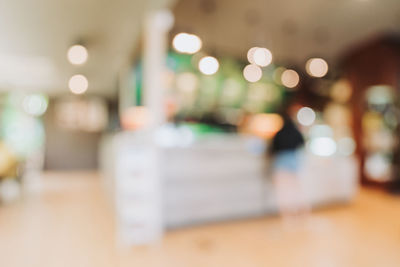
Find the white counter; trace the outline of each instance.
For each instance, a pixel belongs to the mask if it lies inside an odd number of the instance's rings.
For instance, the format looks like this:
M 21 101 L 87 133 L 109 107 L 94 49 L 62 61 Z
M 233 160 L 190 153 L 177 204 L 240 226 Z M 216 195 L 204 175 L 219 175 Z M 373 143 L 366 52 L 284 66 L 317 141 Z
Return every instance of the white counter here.
M 158 222 L 164 228 L 229 219 L 263 215 L 276 212 L 277 208 L 271 178 L 266 169 L 267 160 L 263 152 L 262 142 L 256 139 L 235 134 L 220 134 L 204 136 L 182 146 L 156 146 L 156 150 L 149 149 L 154 139 L 144 133 L 121 133 L 104 139 L 102 147 L 101 160 L 106 183 L 110 193 L 116 204 L 117 216 L 121 222 L 135 221 L 136 227 L 141 224 L 134 220 L 136 209 L 144 210 L 154 208 L 152 201 L 159 201 L 161 216 Z M 354 158 L 341 156 L 319 157 L 306 153 L 304 167 L 300 173 L 305 192 L 313 206 L 324 205 L 350 201 L 358 190 L 357 165 Z M 155 150 L 158 155 L 158 171 L 161 191 L 157 191 L 145 186 L 149 170 L 153 168 L 151 155 Z M 138 232 L 130 231 L 134 235 L 142 231 L 138 228 Z M 146 194 L 158 194 L 158 196 L 146 196 Z M 138 181 L 137 176 L 142 176 Z

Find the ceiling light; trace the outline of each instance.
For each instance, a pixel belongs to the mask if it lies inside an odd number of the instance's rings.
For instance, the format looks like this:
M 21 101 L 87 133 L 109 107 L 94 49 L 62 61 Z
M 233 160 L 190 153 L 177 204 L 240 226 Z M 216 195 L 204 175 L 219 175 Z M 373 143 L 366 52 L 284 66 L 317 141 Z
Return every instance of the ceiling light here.
M 88 88 L 88 81 L 86 77 L 83 75 L 79 74 L 71 77 L 68 84 L 69 84 L 69 87 L 72 93 L 77 94 L 83 94 Z
M 69 48 L 67 53 L 67 57 L 70 63 L 76 65 L 80 65 L 84 64 L 87 61 L 88 57 L 88 52 L 86 48 L 84 46 L 80 45 L 74 45 Z
M 196 53 L 197 52 L 201 49 L 202 45 L 202 43 L 201 39 L 197 36 L 193 34 L 183 33 L 178 33 L 173 39 L 173 43 L 172 43 L 175 50 L 181 53 L 192 54 Z

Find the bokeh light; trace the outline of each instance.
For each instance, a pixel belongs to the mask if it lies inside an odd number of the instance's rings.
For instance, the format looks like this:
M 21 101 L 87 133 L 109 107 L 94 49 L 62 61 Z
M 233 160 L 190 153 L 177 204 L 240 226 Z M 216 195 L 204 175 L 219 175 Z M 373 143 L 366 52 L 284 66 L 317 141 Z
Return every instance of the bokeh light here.
M 297 113 L 297 119 L 300 124 L 304 126 L 309 126 L 313 124 L 316 118 L 316 114 L 315 113 L 311 108 L 307 107 L 302 107 Z
M 272 54 L 268 49 L 264 48 L 257 48 L 254 52 L 253 56 L 253 60 L 255 64 L 260 66 L 263 67 L 268 66 L 272 61 Z
M 306 64 L 306 69 L 307 73 L 311 76 L 320 78 L 325 76 L 327 74 L 328 70 L 328 65 L 326 61 L 324 59 L 320 58 L 312 58 L 308 60 Z
M 88 58 L 88 52 L 87 50 L 84 46 L 80 45 L 74 45 L 69 48 L 67 53 L 67 57 L 70 63 L 76 65 L 80 65 L 85 64 Z
M 79 74 L 72 76 L 69 81 L 69 87 L 72 93 L 77 94 L 82 94 L 86 92 L 88 88 L 88 82 L 87 78 L 83 75 Z
M 293 88 L 297 86 L 299 82 L 300 79 L 298 73 L 295 71 L 291 69 L 284 70 L 281 76 L 281 81 L 284 86 L 288 88 Z
M 283 126 L 283 120 L 281 116 L 277 114 L 269 113 L 259 113 L 261 114 L 256 114 L 252 116 L 249 120 L 246 129 L 247 127 L 247 132 L 254 135 L 265 139 L 266 138 L 272 138 Z
M 312 139 L 309 143 L 309 148 L 312 153 L 318 156 L 329 156 L 333 155 L 336 151 L 337 147 L 335 142 L 332 138 L 328 137 L 318 137 L 314 139 Z
M 201 49 L 202 45 L 202 43 L 201 39 L 197 36 L 193 34 L 183 33 L 178 33 L 174 38 L 172 43 L 175 50 L 181 53 L 192 54 L 196 53 L 197 52 Z
M 331 102 L 326 105 L 323 111 L 323 118 L 326 123 L 330 125 L 334 128 L 336 128 L 336 130 L 345 128 L 350 126 L 352 122 L 352 115 L 351 110 L 348 106 Z
M 347 80 L 343 79 L 338 81 L 332 86 L 332 87 L 330 91 L 330 97 L 335 101 L 341 103 L 345 103 L 349 101 L 352 95 L 352 90 L 353 92 L 351 85 Z
M 386 181 L 390 179 L 392 166 L 391 165 L 390 161 L 382 154 L 378 153 L 373 153 L 375 154 L 368 155 L 366 159 L 364 168 L 365 172 L 369 178 L 374 180 L 381 181 Z
M 395 98 L 395 90 L 393 87 L 386 85 L 376 85 L 368 88 L 366 92 L 366 96 L 368 103 L 373 105 L 380 106 L 388 105 L 389 103 L 393 103 L 393 102 Z
M 218 71 L 219 67 L 219 63 L 217 59 L 213 57 L 209 56 L 205 56 L 207 57 L 204 57 L 200 60 L 198 65 L 200 72 L 201 72 L 206 75 L 212 75 L 216 73 Z
M 247 54 L 247 58 L 249 62 L 249 63 L 254 64 L 255 64 L 254 59 L 254 55 L 255 51 L 260 47 L 253 47 L 249 49 Z
M 150 121 L 149 112 L 147 107 L 141 106 L 134 106 L 128 108 L 124 110 L 123 111 L 121 115 L 121 124 L 124 130 L 136 130 L 144 127 L 148 125 Z
M 5 113 L 5 117 L 7 121 L 2 128 L 0 126 L 0 133 L 4 142 L 11 150 L 14 155 L 18 158 L 24 158 L 30 155 L 36 151 L 41 148 L 44 143 L 45 135 L 44 128 L 42 122 L 38 119 L 32 116 L 29 116 L 22 112 L 17 111 L 13 110 L 10 110 Z
M 252 64 L 249 64 L 244 68 L 243 73 L 245 79 L 250 82 L 256 82 L 260 80 L 262 76 L 262 72 L 261 68 L 256 65 Z
M 23 108 L 26 113 L 33 116 L 39 116 L 43 115 L 46 111 L 48 106 L 48 101 L 47 97 L 41 94 L 32 94 L 24 97 L 23 102 Z

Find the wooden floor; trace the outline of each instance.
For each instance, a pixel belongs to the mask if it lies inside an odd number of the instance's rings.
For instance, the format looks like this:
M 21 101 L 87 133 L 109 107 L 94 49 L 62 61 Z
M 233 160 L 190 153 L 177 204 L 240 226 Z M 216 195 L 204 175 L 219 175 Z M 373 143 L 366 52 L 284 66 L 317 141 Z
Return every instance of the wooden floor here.
M 377 191 L 363 189 L 352 204 L 316 211 L 312 217 L 311 223 L 303 227 L 296 227 L 289 231 L 281 226 L 280 219 L 273 217 L 216 224 L 169 231 L 161 243 L 148 247 L 129 248 L 116 246 L 112 210 L 103 192 L 99 178 L 94 174 L 47 174 L 43 193 L 29 196 L 17 203 L 0 207 L 0 267 L 112 267 L 116 266 L 209 267 L 297 266 L 316 267 L 352 267 L 356 266 L 365 267 L 371 266 L 394 267 L 400 266 L 400 197 L 389 196 Z

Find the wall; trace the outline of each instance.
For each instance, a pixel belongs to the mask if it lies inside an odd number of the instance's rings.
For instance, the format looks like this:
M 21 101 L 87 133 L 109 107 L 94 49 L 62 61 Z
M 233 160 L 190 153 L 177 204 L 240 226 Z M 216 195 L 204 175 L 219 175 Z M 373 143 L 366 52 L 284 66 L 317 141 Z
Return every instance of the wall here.
M 45 170 L 85 170 L 96 169 L 98 166 L 98 147 L 101 134 L 99 133 L 90 133 L 79 131 L 72 131 L 63 128 L 56 124 L 54 113 L 54 101 L 50 101 L 50 106 L 44 118 L 46 137 L 45 162 Z

